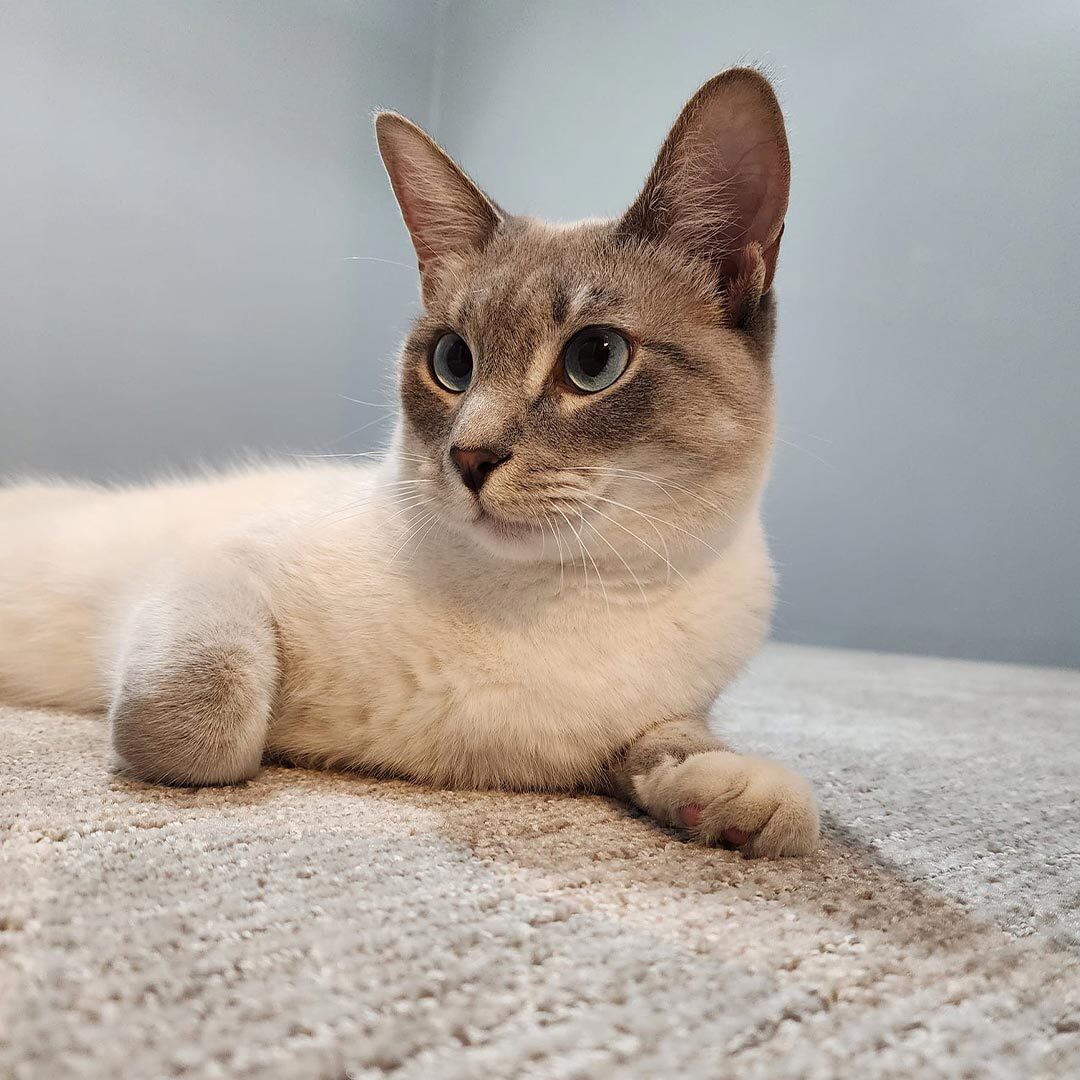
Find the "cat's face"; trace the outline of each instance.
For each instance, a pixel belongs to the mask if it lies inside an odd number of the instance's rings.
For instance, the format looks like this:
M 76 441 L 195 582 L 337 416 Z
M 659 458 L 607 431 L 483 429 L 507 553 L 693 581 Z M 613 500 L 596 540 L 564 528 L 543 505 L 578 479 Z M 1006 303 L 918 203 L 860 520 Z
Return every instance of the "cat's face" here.
M 770 287 L 787 198 L 787 153 L 779 111 L 769 85 L 756 73 L 736 70 L 714 79 L 695 96 L 674 128 L 639 199 L 621 220 L 558 227 L 507 215 L 487 199 L 420 131 L 397 116 L 379 118 L 380 145 L 420 259 L 424 307 L 402 350 L 400 452 L 403 475 L 423 489 L 425 510 L 485 550 L 506 558 L 654 566 L 668 573 L 673 551 L 696 555 L 713 550 L 759 495 L 771 447 L 772 401 L 769 367 L 773 317 Z

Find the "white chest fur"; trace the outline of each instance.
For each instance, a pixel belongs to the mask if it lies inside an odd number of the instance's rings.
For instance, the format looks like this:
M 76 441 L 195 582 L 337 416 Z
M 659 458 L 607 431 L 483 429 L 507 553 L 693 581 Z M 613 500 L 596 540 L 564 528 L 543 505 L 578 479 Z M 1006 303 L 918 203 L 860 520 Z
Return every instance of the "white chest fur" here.
M 771 596 L 771 573 L 758 520 L 751 518 L 721 555 L 682 578 L 639 588 L 608 580 L 606 597 L 594 576 L 588 585 L 582 571 L 494 566 L 475 578 L 443 579 L 437 558 L 392 565 L 366 551 L 363 536 L 347 546 L 316 543 L 293 552 L 294 571 L 282 573 L 274 589 L 284 666 L 282 689 L 270 749 L 304 763 L 357 767 L 452 786 L 563 787 L 587 781 L 593 771 L 644 729 L 666 717 L 705 710 L 759 644 L 766 628 Z

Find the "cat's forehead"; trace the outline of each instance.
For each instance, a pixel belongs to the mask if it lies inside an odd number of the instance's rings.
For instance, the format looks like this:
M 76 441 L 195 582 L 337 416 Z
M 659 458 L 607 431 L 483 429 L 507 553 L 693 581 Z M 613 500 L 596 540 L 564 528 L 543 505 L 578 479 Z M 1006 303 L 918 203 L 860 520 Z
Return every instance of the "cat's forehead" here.
M 457 316 L 462 326 L 480 336 L 511 323 L 529 323 L 535 327 L 563 322 L 581 311 L 602 291 L 615 301 L 610 261 L 599 250 L 608 246 L 599 227 L 574 229 L 547 226 L 529 221 L 514 222 L 476 259 L 460 279 L 456 299 Z
M 562 335 L 594 322 L 627 325 L 676 316 L 701 302 L 697 280 L 652 251 L 640 251 L 618 242 L 610 222 L 589 221 L 567 225 L 553 225 L 528 219 L 517 219 L 462 271 L 446 299 L 450 322 L 477 347 L 503 349 Z

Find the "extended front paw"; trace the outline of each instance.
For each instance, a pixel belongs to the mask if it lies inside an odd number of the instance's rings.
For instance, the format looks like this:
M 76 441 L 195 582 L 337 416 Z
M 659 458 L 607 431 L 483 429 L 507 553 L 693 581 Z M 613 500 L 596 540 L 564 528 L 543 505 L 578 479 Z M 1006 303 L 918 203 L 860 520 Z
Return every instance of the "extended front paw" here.
M 679 763 L 671 758 L 634 780 L 638 798 L 661 821 L 684 829 L 703 842 L 740 848 L 747 855 L 775 857 L 809 854 L 816 847 L 820 831 L 816 802 L 807 781 L 778 763 L 721 751 L 710 751 L 692 755 Z

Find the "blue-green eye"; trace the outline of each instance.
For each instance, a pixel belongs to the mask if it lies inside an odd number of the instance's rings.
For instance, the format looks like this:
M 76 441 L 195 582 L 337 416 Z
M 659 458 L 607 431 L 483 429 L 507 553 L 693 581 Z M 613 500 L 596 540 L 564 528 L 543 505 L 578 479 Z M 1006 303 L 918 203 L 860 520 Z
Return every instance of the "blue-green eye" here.
M 630 358 L 630 345 L 624 337 L 615 331 L 604 327 L 589 327 L 577 333 L 566 345 L 563 356 L 564 369 L 567 380 L 576 388 L 584 392 L 593 393 L 604 389 L 613 384 L 625 371 Z
M 452 332 L 443 335 L 437 342 L 432 355 L 432 371 L 438 382 L 446 389 L 455 393 L 463 393 L 471 382 L 473 371 L 473 361 L 470 349 L 464 340 L 457 334 Z

